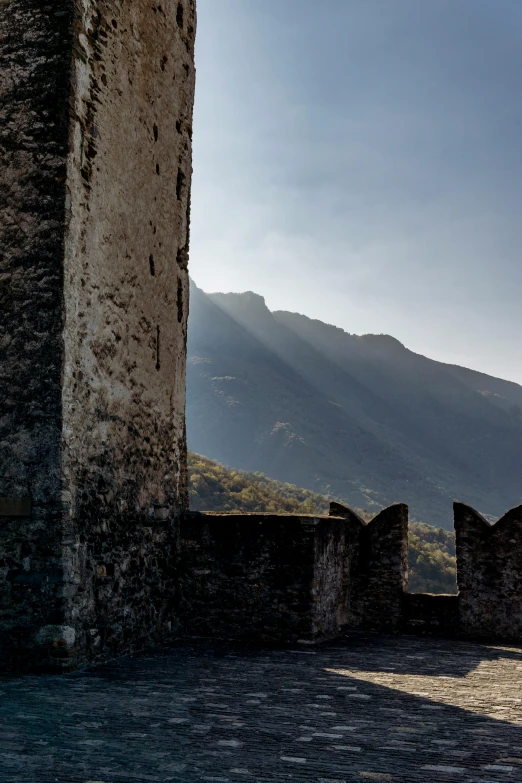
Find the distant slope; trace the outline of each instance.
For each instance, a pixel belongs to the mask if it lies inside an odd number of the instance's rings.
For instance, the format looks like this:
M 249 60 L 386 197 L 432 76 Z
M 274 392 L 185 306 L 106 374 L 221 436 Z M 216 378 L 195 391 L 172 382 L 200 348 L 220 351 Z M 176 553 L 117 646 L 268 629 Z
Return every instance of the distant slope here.
M 262 474 L 231 470 L 203 456 L 188 452 L 191 509 L 203 511 L 208 510 L 229 512 L 254 512 L 328 514 L 329 502 L 326 497 L 268 478 Z M 454 542 L 452 533 L 423 524 L 411 523 L 409 531 L 409 589 L 413 592 L 456 592 L 455 575 Z
M 522 501 L 522 416 L 522 387 L 462 368 L 441 364 L 409 351 L 394 338 L 383 335 L 356 336 L 298 314 L 268 311 L 263 299 L 255 294 L 207 294 L 192 286 L 188 347 L 187 420 L 189 447 L 223 463 L 254 472 L 259 471 L 313 491 L 342 498 L 351 505 L 373 511 L 399 500 L 409 504 L 412 518 L 451 527 L 451 503 L 454 499 L 468 502 L 487 515 L 497 515 Z
M 190 501 L 192 510 L 230 512 L 261 512 L 299 514 L 329 514 L 329 501 L 325 496 L 268 478 L 263 473 L 249 473 L 228 468 L 201 455 L 189 452 L 188 457 Z

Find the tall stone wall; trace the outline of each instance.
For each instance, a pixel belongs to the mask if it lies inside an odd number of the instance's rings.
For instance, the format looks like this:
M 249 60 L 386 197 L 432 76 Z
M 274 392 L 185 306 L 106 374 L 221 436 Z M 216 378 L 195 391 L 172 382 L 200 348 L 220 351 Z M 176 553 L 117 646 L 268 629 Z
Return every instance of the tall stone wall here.
M 63 279 L 64 233 L 71 55 L 72 6 L 65 3 L 42 3 L 37 0 L 11 0 L 0 5 L 0 446 L 0 538 L 0 645 L 18 651 L 35 628 L 63 622 L 62 563 L 61 447 L 62 417 L 61 376 L 63 361 Z
M 185 516 L 182 523 L 181 552 L 181 612 L 186 633 L 197 636 L 275 642 L 309 642 L 338 636 L 345 622 L 343 585 L 344 537 L 344 521 L 313 517 L 266 514 L 218 514 L 193 512 Z
M 68 165 L 69 208 L 67 214 L 64 297 L 66 326 L 63 398 L 64 441 L 63 476 L 70 493 L 71 542 L 65 554 L 70 564 L 65 624 L 76 628 L 81 646 L 90 645 L 93 655 L 106 644 L 117 649 L 147 638 L 153 629 L 159 639 L 172 628 L 176 581 L 171 559 L 175 554 L 178 513 L 187 507 L 185 417 L 185 362 L 188 307 L 188 278 L 187 263 L 191 170 L 192 111 L 194 94 L 194 7 L 191 1 L 158 4 L 150 2 L 117 3 L 82 0 L 77 18 L 77 50 L 73 69 L 73 108 Z
M 1 374 L 8 379 L 8 393 L 1 410 L 0 567 L 3 638 L 11 637 L 11 647 L 31 648 L 34 659 L 68 666 L 84 659 L 111 655 L 167 635 L 176 628 L 175 563 L 179 515 L 187 506 L 185 425 L 185 350 L 188 307 L 188 263 L 195 19 L 195 0 L 158 4 L 146 1 L 68 0 L 44 4 L 31 0 L 8 0 L 2 4 L 2 154 L 7 165 L 2 172 L 2 255 Z M 13 517 L 8 498 L 32 500 L 32 517 Z
M 522 506 L 512 509 L 493 525 L 466 504 L 454 503 L 457 565 L 457 580 L 459 591 L 459 611 L 460 633 L 466 636 L 520 641 L 522 637 Z

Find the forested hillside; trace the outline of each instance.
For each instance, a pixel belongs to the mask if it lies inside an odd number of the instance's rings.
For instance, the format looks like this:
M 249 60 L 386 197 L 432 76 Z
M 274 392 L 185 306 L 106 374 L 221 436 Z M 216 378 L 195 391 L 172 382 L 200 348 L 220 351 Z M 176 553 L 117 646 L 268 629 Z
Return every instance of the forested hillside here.
M 268 478 L 262 474 L 228 469 L 218 463 L 200 455 L 189 453 L 189 483 L 192 510 L 207 510 L 229 512 L 257 512 L 323 514 L 328 514 L 329 501 L 325 496 Z M 455 567 L 453 534 L 441 529 L 437 529 L 425 524 L 412 522 L 409 531 L 409 590 L 419 592 L 455 592 Z M 357 509 L 358 513 L 365 518 L 369 518 L 365 511 Z

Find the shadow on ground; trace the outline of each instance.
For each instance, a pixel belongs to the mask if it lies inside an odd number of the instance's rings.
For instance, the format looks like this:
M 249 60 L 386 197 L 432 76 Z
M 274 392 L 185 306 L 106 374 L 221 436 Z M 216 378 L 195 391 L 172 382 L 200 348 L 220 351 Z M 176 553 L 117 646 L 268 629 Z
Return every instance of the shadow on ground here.
M 227 645 L 187 645 L 165 649 L 66 677 L 3 678 L 0 682 L 0 782 L 5 783 L 85 783 L 90 780 L 117 783 L 231 781 L 347 783 L 353 781 L 393 781 L 397 783 L 443 781 L 487 783 L 522 780 L 522 650 L 440 640 L 354 634 L 339 643 L 304 649 L 257 649 Z

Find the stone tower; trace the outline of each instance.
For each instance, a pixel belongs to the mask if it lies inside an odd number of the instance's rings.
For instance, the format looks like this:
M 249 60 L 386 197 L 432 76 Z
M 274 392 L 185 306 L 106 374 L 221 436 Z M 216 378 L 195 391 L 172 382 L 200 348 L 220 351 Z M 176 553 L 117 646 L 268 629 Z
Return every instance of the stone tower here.
M 188 260 L 194 79 L 195 0 L 2 0 L 0 18 L 0 376 L 0 663 L 40 668 L 70 668 L 82 662 L 120 654 L 146 642 L 165 638 L 176 630 L 176 551 L 179 514 L 186 508 L 185 365 L 188 306 Z

